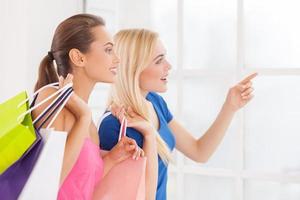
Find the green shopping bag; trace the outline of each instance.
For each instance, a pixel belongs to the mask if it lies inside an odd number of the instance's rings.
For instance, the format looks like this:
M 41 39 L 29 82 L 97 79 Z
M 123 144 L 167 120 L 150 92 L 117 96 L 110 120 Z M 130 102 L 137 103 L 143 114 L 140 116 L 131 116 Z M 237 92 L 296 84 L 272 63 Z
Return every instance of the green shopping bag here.
M 34 128 L 32 121 L 31 114 L 21 115 L 29 109 L 29 104 L 26 100 L 28 97 L 26 90 L 13 97 L 0 105 L 0 174 L 3 172 L 22 156 L 24 152 L 28 149 L 35 140 L 36 136 Z

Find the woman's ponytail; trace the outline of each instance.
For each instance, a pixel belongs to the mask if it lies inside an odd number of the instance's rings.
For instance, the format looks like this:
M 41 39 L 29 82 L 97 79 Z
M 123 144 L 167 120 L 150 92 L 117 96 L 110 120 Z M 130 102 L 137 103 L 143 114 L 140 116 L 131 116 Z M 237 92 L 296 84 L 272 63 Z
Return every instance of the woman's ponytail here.
M 58 77 L 57 72 L 54 65 L 54 60 L 53 56 L 49 55 L 51 52 L 42 59 L 42 60 L 39 67 L 38 79 L 35 86 L 35 91 L 44 86 L 51 83 L 58 82 Z

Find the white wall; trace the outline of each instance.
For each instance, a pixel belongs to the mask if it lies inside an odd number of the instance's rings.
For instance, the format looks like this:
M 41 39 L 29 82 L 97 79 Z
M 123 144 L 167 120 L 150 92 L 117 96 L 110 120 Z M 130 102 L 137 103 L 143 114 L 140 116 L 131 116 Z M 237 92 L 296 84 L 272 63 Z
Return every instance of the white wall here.
M 0 65 L 0 72 L 1 76 L 0 81 L 0 89 L 1 93 L 0 98 L 0 102 L 14 95 L 20 91 L 26 89 L 31 93 L 37 77 L 39 63 L 43 56 L 45 56 L 50 48 L 52 37 L 56 26 L 64 19 L 76 13 L 82 12 L 83 5 L 82 0 L 66 0 L 62 1 L 58 0 L 45 1 L 37 0 L 28 0 L 24 1 L 20 0 L 2 0 L 0 10 Z
M 119 1 L 119 7 L 118 11 L 119 17 L 119 27 L 120 29 L 127 28 L 149 28 L 151 25 L 151 1 L 147 0 L 128 0 L 124 1 Z

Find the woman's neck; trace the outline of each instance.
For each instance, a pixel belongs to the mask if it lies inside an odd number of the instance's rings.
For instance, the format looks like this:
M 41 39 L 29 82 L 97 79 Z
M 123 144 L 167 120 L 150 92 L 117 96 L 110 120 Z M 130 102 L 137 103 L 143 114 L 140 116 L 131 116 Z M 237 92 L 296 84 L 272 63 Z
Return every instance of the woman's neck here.
M 141 90 L 141 93 L 144 98 L 146 98 L 146 96 L 147 96 L 149 92 L 147 91 Z
M 87 103 L 88 103 L 89 98 L 92 91 L 94 87 L 96 82 L 95 81 L 91 81 L 84 73 L 78 73 L 74 72 L 73 75 L 73 88 L 76 94 L 80 97 Z

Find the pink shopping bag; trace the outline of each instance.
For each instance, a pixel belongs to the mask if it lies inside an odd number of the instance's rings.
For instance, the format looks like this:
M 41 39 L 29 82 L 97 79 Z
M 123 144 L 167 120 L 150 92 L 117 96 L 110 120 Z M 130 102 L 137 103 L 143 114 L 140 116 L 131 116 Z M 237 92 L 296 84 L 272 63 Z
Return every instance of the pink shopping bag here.
M 146 158 L 144 157 L 137 160 L 134 160 L 130 158 L 121 162 L 112 168 L 108 173 L 97 185 L 94 192 L 93 199 L 94 200 L 145 200 L 145 180 Z M 121 137 L 126 135 L 127 122 L 125 118 L 122 121 L 119 136 L 120 141 Z M 103 155 L 108 152 L 103 151 Z

